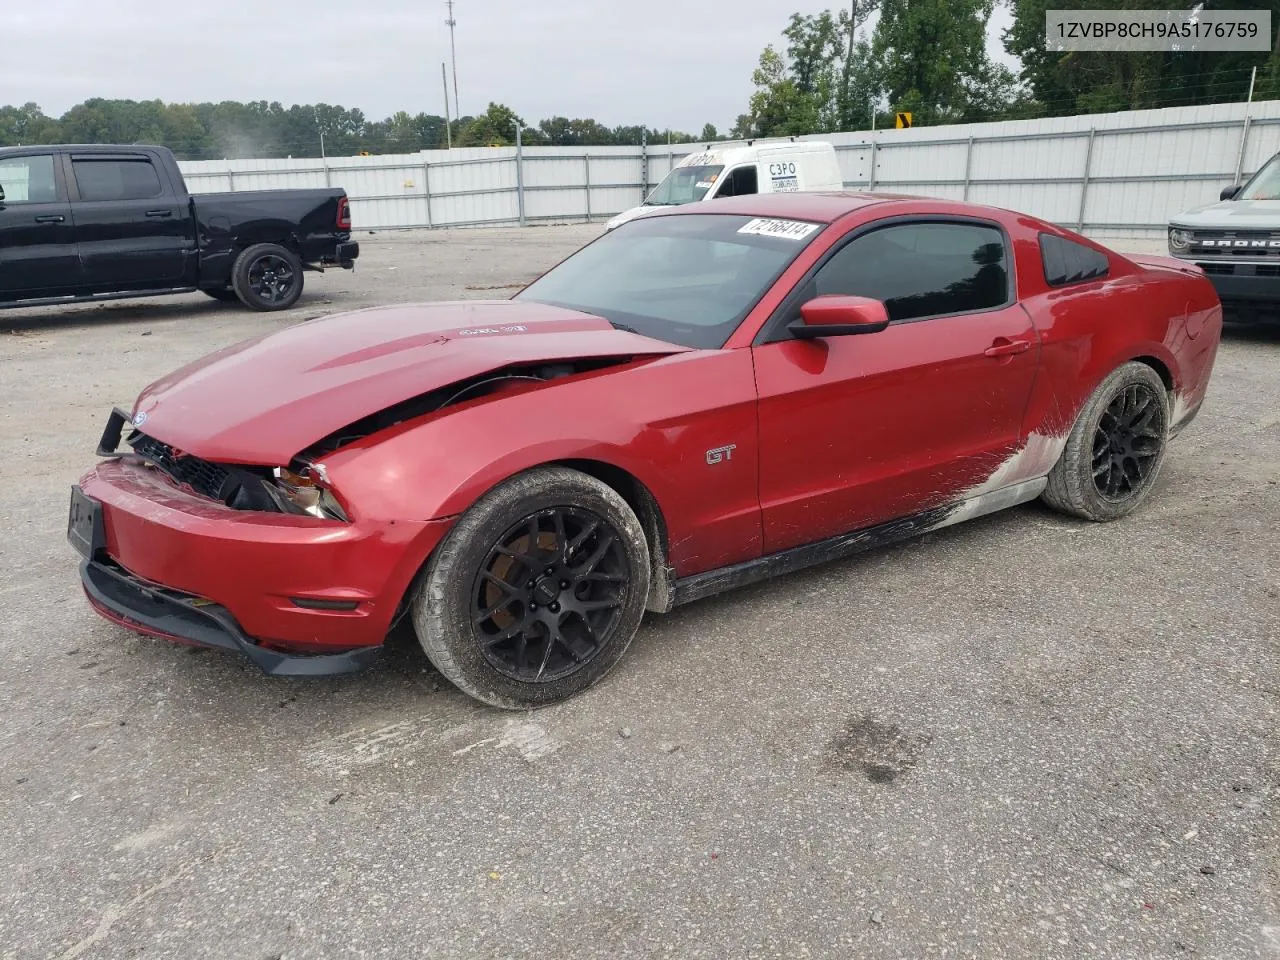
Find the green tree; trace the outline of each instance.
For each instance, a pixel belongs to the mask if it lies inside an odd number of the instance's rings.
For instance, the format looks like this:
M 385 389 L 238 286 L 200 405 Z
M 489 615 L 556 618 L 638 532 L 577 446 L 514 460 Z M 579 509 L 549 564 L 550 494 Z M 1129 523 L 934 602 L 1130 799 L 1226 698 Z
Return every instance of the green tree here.
M 868 124 L 879 83 L 869 43 L 861 31 L 870 15 L 880 6 L 880 0 L 853 0 L 849 8 L 809 15 L 793 14 L 783 33 L 787 45 L 782 53 L 771 45 L 762 54 L 752 80 L 756 88 L 750 100 L 749 112 L 738 117 L 731 134 L 736 137 L 791 135 L 852 129 Z
M 1011 72 L 990 60 L 985 47 L 987 24 L 993 13 L 995 0 L 884 0 L 872 39 L 871 54 L 876 64 L 878 85 L 892 111 L 911 111 L 917 123 L 931 124 L 995 119 L 1016 95 L 1016 82 Z
M 167 104 L 163 102 L 93 99 L 77 104 L 56 120 L 45 116 L 37 104 L 0 106 L 0 146 L 49 142 L 151 143 L 169 146 L 180 159 L 265 158 L 320 155 L 321 143 L 327 156 L 349 156 L 365 151 L 373 153 L 407 153 L 445 147 L 450 133 L 454 145 L 514 144 L 517 128 L 525 144 L 637 145 L 647 138 L 649 142 L 688 142 L 695 138 L 682 132 L 653 130 L 640 125 L 609 128 L 593 119 L 552 117 L 531 128 L 507 106 L 492 103 L 482 116 L 454 118 L 447 133 L 444 117 L 400 111 L 383 120 L 371 120 L 362 111 L 325 103 L 287 106 L 274 101 Z
M 514 145 L 516 140 L 516 128 L 525 129 L 526 125 L 508 106 L 491 102 L 485 113 L 473 119 L 463 127 L 460 138 L 454 139 L 457 145 L 467 147 L 498 145 Z
M 57 135 L 56 122 L 45 116 L 38 105 L 34 103 L 28 103 L 21 106 L 0 106 L 0 146 L 11 146 L 47 142 L 55 139 Z
M 751 80 L 756 88 L 749 101 L 749 113 L 739 119 L 734 131 L 736 136 L 745 138 L 807 134 L 818 131 L 820 113 L 816 97 L 801 89 L 799 82 L 790 74 L 787 61 L 771 44 L 762 53 Z
M 1259 67 L 1256 100 L 1280 95 L 1280 63 L 1275 53 L 1259 52 L 1182 50 L 1177 52 L 1087 51 L 1060 51 L 1046 48 L 1044 33 L 1046 9 L 1084 10 L 1097 8 L 1096 0 L 1010 0 L 1014 20 L 1003 36 L 1004 48 L 1022 62 L 1022 78 L 1034 100 L 1024 108 L 1030 115 L 1061 115 L 1245 100 L 1252 67 Z M 1280 22 L 1280 0 L 1232 0 L 1232 9 L 1271 10 L 1273 27 Z M 1170 8 L 1166 0 L 1123 0 L 1115 7 L 1132 10 Z

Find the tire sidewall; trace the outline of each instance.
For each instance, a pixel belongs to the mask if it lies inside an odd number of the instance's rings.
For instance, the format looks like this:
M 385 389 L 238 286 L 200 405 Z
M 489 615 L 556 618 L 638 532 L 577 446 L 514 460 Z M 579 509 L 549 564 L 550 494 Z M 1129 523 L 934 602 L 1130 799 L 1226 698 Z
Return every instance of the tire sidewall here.
M 1073 468 L 1067 481 L 1077 502 L 1081 503 L 1096 520 L 1119 519 L 1137 509 L 1149 496 L 1159 477 L 1168 451 L 1170 411 L 1169 395 L 1163 382 L 1152 368 L 1140 362 L 1129 362 L 1113 371 L 1092 395 L 1075 426 L 1070 442 L 1076 448 L 1071 459 Z M 1093 441 L 1101 419 L 1118 394 L 1127 388 L 1139 384 L 1149 387 L 1156 398 L 1160 420 L 1161 443 L 1159 451 L 1149 473 L 1138 489 L 1122 500 L 1112 500 L 1103 496 L 1097 489 L 1093 475 L 1092 460 Z
M 303 289 L 303 277 L 301 261 L 292 251 L 282 245 L 271 243 L 262 243 L 248 247 L 238 256 L 233 266 L 232 285 L 237 296 L 246 306 L 259 311 L 277 311 L 291 308 L 300 297 Z M 295 280 L 290 295 L 281 301 L 266 302 L 250 288 L 249 276 L 250 270 L 256 261 L 267 255 L 279 257 L 287 261 L 294 273 Z
M 647 544 L 640 521 L 619 494 L 593 477 L 565 468 L 541 468 L 512 478 L 481 498 L 455 525 L 429 561 L 425 582 L 414 603 L 414 625 L 427 656 L 440 672 L 466 693 L 492 705 L 510 709 L 536 708 L 566 699 L 597 683 L 624 655 L 642 620 L 649 587 L 650 562 Z M 527 683 L 502 675 L 486 660 L 472 627 L 471 593 L 477 572 L 498 539 L 525 516 L 557 506 L 582 508 L 603 517 L 618 531 L 631 575 L 619 617 L 606 646 L 580 669 L 566 677 L 543 683 Z

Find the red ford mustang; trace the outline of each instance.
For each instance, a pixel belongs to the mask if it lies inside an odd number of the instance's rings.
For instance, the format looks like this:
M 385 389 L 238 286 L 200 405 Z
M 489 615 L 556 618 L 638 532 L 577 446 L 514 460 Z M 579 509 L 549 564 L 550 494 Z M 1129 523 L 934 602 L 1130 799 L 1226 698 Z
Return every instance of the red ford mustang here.
M 1220 339 L 1221 306 L 1199 268 L 1161 257 L 1123 257 L 1054 225 L 1003 210 L 897 196 L 782 194 L 689 205 L 633 221 L 585 247 L 508 301 L 389 307 L 333 316 L 222 350 L 145 388 L 131 411 L 111 414 L 95 466 L 72 491 L 68 536 L 83 555 L 82 583 L 96 611 L 134 630 L 242 652 L 272 675 L 314 675 L 352 671 L 370 662 L 398 617 L 410 616 L 429 659 L 460 689 L 490 704 L 514 709 L 557 701 L 597 682 L 623 655 L 645 613 L 1035 499 L 1092 521 L 1124 517 L 1150 494 L 1171 439 L 1201 408 Z

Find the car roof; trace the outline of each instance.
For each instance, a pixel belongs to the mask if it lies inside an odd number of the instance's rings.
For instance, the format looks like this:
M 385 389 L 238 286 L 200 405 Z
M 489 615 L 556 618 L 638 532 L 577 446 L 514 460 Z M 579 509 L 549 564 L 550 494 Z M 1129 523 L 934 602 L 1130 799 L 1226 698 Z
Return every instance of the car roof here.
M 723 214 L 737 216 L 767 216 L 774 219 L 799 220 L 828 224 L 854 212 L 877 206 L 876 219 L 900 213 L 954 216 L 976 216 L 1008 226 L 1011 220 L 1025 216 L 1005 209 L 938 197 L 924 197 L 907 193 L 869 193 L 846 191 L 755 193 L 749 196 L 720 198 L 645 211 L 644 220 L 656 216 L 686 216 L 702 214 Z
M 874 205 L 893 203 L 924 202 L 940 203 L 959 212 L 985 212 L 988 216 L 996 214 L 994 210 L 957 202 L 904 194 L 851 192 L 797 192 L 758 194 L 691 203 L 659 209 L 645 215 L 645 219 L 652 217 L 706 214 L 718 214 L 793 219 L 822 223 L 831 223 L 855 211 Z

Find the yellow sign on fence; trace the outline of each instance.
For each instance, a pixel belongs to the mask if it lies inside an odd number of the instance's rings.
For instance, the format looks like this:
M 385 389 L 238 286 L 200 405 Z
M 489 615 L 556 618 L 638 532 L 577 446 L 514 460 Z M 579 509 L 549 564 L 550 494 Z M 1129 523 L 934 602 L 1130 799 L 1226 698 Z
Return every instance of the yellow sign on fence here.
M 898 112 L 896 115 L 896 129 L 902 129 L 911 128 L 912 124 L 912 112 Z

